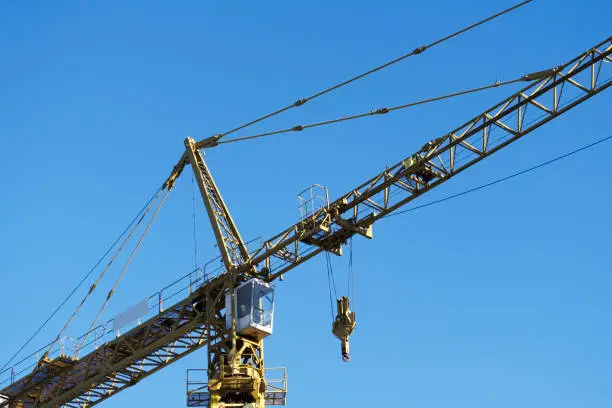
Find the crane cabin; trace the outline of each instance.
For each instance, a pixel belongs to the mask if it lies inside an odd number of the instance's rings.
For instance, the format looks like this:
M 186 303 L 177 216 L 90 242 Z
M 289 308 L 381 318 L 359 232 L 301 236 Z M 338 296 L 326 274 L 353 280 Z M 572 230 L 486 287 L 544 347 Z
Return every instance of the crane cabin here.
M 234 304 L 236 327 L 236 332 L 241 335 L 258 340 L 260 340 L 272 334 L 273 328 L 274 294 L 274 289 L 272 285 L 260 279 L 252 278 L 241 284 L 235 288 Z M 226 313 L 226 328 L 230 329 L 232 324 L 231 293 L 229 292 L 225 295 Z

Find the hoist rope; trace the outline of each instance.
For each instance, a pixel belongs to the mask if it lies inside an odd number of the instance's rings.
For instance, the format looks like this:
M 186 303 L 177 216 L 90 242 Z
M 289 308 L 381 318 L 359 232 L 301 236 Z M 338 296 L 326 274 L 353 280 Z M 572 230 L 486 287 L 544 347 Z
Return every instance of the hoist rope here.
M 324 95 L 385 68 L 390 66 L 412 56 L 420 54 L 426 50 L 449 40 L 466 32 L 525 5 L 534 0 L 526 0 L 511 7 L 497 13 L 433 42 L 423 46 L 418 47 L 412 51 L 397 58 L 351 78 L 310 96 L 299 100 L 282 108 L 272 112 L 216 136 L 219 138 L 223 137 L 277 115 L 290 109 L 304 105 L 307 102 Z
M 97 286 L 116 258 L 120 253 L 149 211 L 163 189 L 160 188 L 149 202 L 145 210 L 135 224 L 134 224 L 129 233 L 123 241 L 121 245 L 118 249 L 102 272 L 98 276 L 98 277 L 87 293 L 64 325 L 54 340 L 50 344 L 47 350 L 37 364 L 37 369 L 40 365 L 50 353 L 52 349 L 67 328 L 78 313 L 91 294 L 93 293 Z
M 72 297 L 81 287 L 117 244 L 139 218 L 141 215 L 158 194 L 160 190 L 158 189 L 136 215 L 132 220 L 114 241 L 103 255 L 96 262 L 79 282 L 63 300 L 60 304 L 51 314 L 34 332 L 20 347 L 0 369 L 0 372 L 4 370 L 31 342 L 46 326 L 57 314 Z
M 130 254 L 124 266 L 107 296 L 103 304 L 99 310 L 89 329 L 86 333 L 76 351 L 75 357 L 77 356 L 79 351 L 86 342 L 89 335 L 95 326 L 105 308 L 108 304 L 111 298 L 112 298 L 119 283 L 125 274 L 128 267 L 131 263 L 135 254 L 136 254 L 152 224 L 158 214 L 170 191 L 170 189 L 166 189 L 166 191 L 156 208 L 144 231 L 142 233 L 136 245 Z
M 353 238 L 351 235 L 349 242 L 349 265 L 347 287 L 347 293 L 351 300 L 354 307 L 354 282 L 353 259 Z
M 326 260 L 326 264 L 328 283 L 329 295 L 330 303 L 330 307 L 332 322 L 335 320 L 334 312 L 333 299 L 337 297 L 337 293 L 334 274 L 329 252 L 325 252 Z M 333 289 L 333 294 L 331 293 Z
M 387 218 L 410 212 L 437 204 L 484 189 L 511 179 L 549 165 L 591 148 L 602 143 L 612 139 L 612 135 L 603 138 L 565 154 L 539 164 L 504 177 L 452 195 L 447 196 L 437 200 L 403 210 L 395 213 L 388 214 L 382 218 Z
M 230 139 L 223 141 L 219 141 L 218 144 L 222 144 L 248 140 L 286 133 L 300 131 L 307 129 L 328 125 L 351 120 L 372 116 L 386 114 L 398 110 L 433 102 L 482 91 L 497 87 L 508 85 L 518 82 L 526 81 L 526 76 L 502 82 L 497 81 L 492 84 L 469 89 L 439 96 L 421 100 L 391 107 L 386 107 L 370 110 L 372 111 L 341 117 L 324 121 L 303 125 L 298 125 L 288 128 L 241 137 Z

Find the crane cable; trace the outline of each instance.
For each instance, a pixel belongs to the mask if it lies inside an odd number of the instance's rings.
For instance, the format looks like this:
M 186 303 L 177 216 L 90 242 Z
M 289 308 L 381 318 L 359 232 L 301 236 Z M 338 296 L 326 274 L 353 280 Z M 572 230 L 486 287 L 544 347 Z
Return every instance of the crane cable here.
M 347 291 L 347 295 L 349 296 L 354 308 L 354 285 L 355 277 L 353 269 L 353 237 L 351 236 L 349 240 L 349 251 L 348 270 Z
M 40 360 L 37 363 L 35 370 L 40 366 L 49 355 L 52 349 L 87 300 L 97 287 L 98 284 L 106 273 L 114 261 L 123 249 L 144 218 L 151 208 L 153 204 L 157 199 L 162 190 L 161 187 L 149 202 L 147 207 L 137 222 L 133 226 L 128 234 L 103 271 L 99 274 L 97 278 L 72 314 L 62 328 L 54 340 L 52 341 Z
M 332 264 L 329 252 L 325 251 L 326 259 L 326 263 L 328 283 L 330 306 L 332 321 L 332 323 L 335 319 L 333 301 L 334 298 L 337 298 L 337 293 L 334 273 Z M 333 296 L 332 293 L 332 288 L 333 290 Z
M 534 0 L 526 0 L 497 13 L 433 42 L 423 46 L 418 47 L 412 51 L 397 58 L 333 86 L 310 96 L 306 98 L 299 99 L 293 103 L 282 108 L 267 114 L 223 133 L 216 135 L 217 140 L 228 135 L 286 111 L 290 109 L 304 105 L 307 102 L 324 95 L 353 82 L 383 69 L 412 56 L 420 54 L 426 50 L 449 40 L 481 25 L 503 15 L 523 6 Z
M 327 250 L 325 253 L 326 259 L 326 265 L 328 281 L 329 296 L 330 302 L 330 306 L 332 318 L 332 322 L 335 320 L 334 315 L 333 298 L 338 298 L 337 289 L 335 279 L 335 275 L 333 269 L 333 265 L 331 259 L 330 254 Z M 349 266 L 347 284 L 347 294 L 352 300 L 354 297 L 354 285 L 353 262 L 353 241 L 351 236 L 349 243 Z
M 60 304 L 51 314 L 34 332 L 20 347 L 0 369 L 0 373 L 15 359 L 24 348 L 28 346 L 33 339 L 44 329 L 51 319 L 53 319 L 63 307 L 86 281 L 112 250 L 139 218 L 158 194 L 159 190 L 157 190 L 126 227 L 117 237 L 107 250 L 96 262 L 79 282 L 63 300 Z
M 136 254 L 158 213 L 168 196 L 170 189 L 166 189 L 166 191 L 156 208 L 144 231 L 142 233 L 136 245 L 129 256 L 122 270 L 116 280 L 113 286 L 109 292 L 103 304 L 99 310 L 88 331 L 87 331 L 75 353 L 75 357 L 78 356 L 78 353 L 85 343 L 89 335 L 95 326 L 105 308 L 108 304 L 111 298 L 112 298 L 119 283 L 125 274 L 128 267 L 131 263 L 135 254 Z
M 192 178 L 191 176 L 192 184 L 192 209 L 193 227 L 193 231 L 194 253 L 194 270 L 198 268 L 197 261 L 198 254 L 197 253 L 198 246 L 197 245 L 197 237 L 196 220 L 196 216 L 195 193 L 195 184 L 194 175 L 192 171 Z
M 543 78 L 539 77 L 534 78 L 532 74 L 501 82 L 499 80 L 492 84 L 469 89 L 404 104 L 391 107 L 386 107 L 370 110 L 372 111 L 337 118 L 320 122 L 313 123 L 305 125 L 299 125 L 288 128 L 247 136 L 230 139 L 223 141 L 219 141 L 218 144 L 223 144 L 265 137 L 278 134 L 300 131 L 307 129 L 351 120 L 371 116 L 385 114 L 398 110 L 438 101 L 455 97 L 482 91 L 519 82 L 530 81 Z
M 539 164 L 509 175 L 464 191 L 451 195 L 420 205 L 403 210 L 396 213 L 390 213 L 381 218 L 387 218 L 410 212 L 437 204 L 484 189 L 511 179 L 531 172 L 538 169 L 549 165 L 591 148 L 612 139 L 612 134 L 589 144 L 576 149 L 572 151 Z

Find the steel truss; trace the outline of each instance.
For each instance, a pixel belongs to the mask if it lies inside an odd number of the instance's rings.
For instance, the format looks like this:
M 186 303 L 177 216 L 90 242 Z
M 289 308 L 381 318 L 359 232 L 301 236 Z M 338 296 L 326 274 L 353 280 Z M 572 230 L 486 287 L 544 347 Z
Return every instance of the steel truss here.
M 317 212 L 310 217 L 295 224 L 265 242 L 251 253 L 251 260 L 243 266 L 248 269 L 257 266 L 266 280 L 271 281 L 323 251 L 330 251 L 340 255 L 342 245 L 355 234 L 371 237 L 371 227 L 373 223 L 494 153 L 606 89 L 612 85 L 612 36 L 566 63 L 549 71 L 549 75 L 536 81 L 445 135 L 429 142 L 419 151 L 398 163 L 390 167 Z

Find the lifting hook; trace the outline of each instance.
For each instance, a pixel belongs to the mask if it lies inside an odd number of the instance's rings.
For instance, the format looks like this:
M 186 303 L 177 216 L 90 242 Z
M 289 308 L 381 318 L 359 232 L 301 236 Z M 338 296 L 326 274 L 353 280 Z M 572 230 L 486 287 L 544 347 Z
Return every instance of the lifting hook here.
M 332 326 L 332 332 L 342 343 L 341 349 L 342 351 L 342 357 L 343 361 L 348 362 L 350 359 L 350 355 L 349 338 L 353 331 L 356 325 L 356 321 L 355 312 L 350 311 L 350 302 L 348 297 L 344 296 L 336 300 L 338 313 Z

